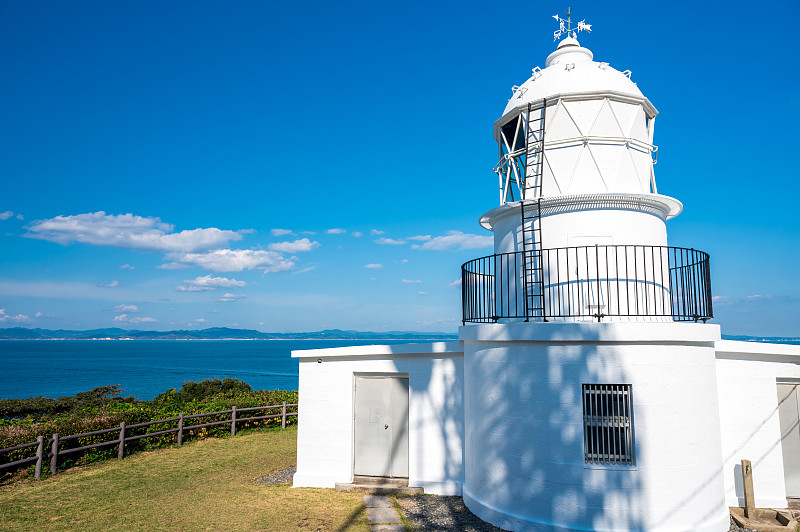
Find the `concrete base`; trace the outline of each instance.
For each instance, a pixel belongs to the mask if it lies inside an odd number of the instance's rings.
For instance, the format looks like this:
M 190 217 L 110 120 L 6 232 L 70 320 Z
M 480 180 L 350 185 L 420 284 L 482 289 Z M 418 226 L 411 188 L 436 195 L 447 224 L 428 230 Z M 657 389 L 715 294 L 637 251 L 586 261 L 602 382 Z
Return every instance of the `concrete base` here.
M 423 488 L 419 487 L 385 487 L 368 484 L 360 484 L 350 483 L 352 484 L 337 483 L 335 487 L 336 491 L 353 492 L 358 492 L 379 495 L 407 495 L 412 496 L 425 494 Z
M 758 508 L 753 510 L 748 518 L 744 516 L 745 508 L 731 507 L 730 512 L 733 519 L 740 527 L 754 529 L 760 532 L 797 532 L 799 524 L 800 512 L 791 510 L 762 509 Z
M 419 487 L 408 487 L 408 479 L 403 478 L 363 477 L 356 476 L 352 483 L 336 483 L 335 488 L 338 491 L 353 492 L 360 492 L 378 495 L 423 495 L 423 488 Z

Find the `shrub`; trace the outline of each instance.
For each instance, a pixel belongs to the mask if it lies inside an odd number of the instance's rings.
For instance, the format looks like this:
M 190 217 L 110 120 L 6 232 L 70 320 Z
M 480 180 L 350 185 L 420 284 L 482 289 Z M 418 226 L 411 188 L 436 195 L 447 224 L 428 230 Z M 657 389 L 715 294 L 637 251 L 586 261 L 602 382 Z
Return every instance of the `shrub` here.
M 151 401 L 139 401 L 131 397 L 121 397 L 122 391 L 118 385 L 106 386 L 59 399 L 37 398 L 0 401 L 0 449 L 36 441 L 39 434 L 47 440 L 55 433 L 64 436 L 118 427 L 121 422 L 131 425 L 175 417 L 181 412 L 185 415 L 230 410 L 232 406 L 243 408 L 298 402 L 298 392 L 279 390 L 252 390 L 249 385 L 236 379 L 227 378 L 185 383 L 179 391 L 173 389 L 161 394 Z M 226 435 L 230 433 L 229 424 L 192 430 L 190 425 L 225 420 L 229 413 L 185 421 L 184 440 Z M 58 458 L 59 468 L 116 457 L 117 447 L 111 446 L 73 453 Z M 125 443 L 126 454 L 142 450 L 168 446 L 176 443 L 177 433 L 170 433 Z M 68 449 L 113 440 L 119 433 L 110 433 L 73 439 L 59 443 L 59 449 Z M 127 430 L 126 436 L 157 432 L 177 427 L 175 421 Z M 29 448 L 0 454 L 0 464 L 33 456 L 36 448 Z M 240 423 L 239 430 L 280 426 L 281 418 Z M 32 473 L 33 465 L 15 473 L 4 470 L 0 471 L 0 484 Z M 242 418 L 282 413 L 279 407 L 240 413 L 237 417 Z M 287 425 L 296 424 L 296 416 L 287 417 Z M 42 474 L 48 474 L 46 462 Z
M 30 417 L 39 418 L 45 416 L 95 408 L 99 408 L 114 402 L 120 402 L 131 403 L 136 401 L 132 396 L 121 398 L 122 391 L 118 384 L 95 388 L 90 391 L 78 393 L 74 396 L 61 397 L 57 399 L 42 397 L 36 397 L 24 399 L 0 399 L 0 418 L 19 418 Z

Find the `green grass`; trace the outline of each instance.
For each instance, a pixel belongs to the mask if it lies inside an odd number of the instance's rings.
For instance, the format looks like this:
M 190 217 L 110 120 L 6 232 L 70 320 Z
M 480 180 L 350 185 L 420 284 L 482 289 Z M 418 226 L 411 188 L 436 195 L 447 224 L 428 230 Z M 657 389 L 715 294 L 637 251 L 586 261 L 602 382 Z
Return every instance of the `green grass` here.
M 174 448 L 136 454 L 119 461 L 112 461 L 69 469 L 43 481 L 26 481 L 0 488 L 0 530 L 44 530 L 127 531 L 188 530 L 279 531 L 292 530 L 369 531 L 361 495 L 318 489 L 293 489 L 288 485 L 265 485 L 256 483 L 255 479 L 296 464 L 296 429 L 248 432 L 233 438 L 209 439 Z

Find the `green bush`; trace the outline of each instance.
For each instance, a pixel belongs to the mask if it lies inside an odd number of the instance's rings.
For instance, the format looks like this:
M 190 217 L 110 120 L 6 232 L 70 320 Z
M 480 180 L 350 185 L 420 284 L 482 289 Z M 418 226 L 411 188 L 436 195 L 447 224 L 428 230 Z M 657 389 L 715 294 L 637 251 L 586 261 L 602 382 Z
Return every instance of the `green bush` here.
M 117 427 L 124 421 L 127 425 L 131 425 L 176 417 L 181 413 L 188 415 L 229 410 L 235 405 L 237 409 L 271 405 L 280 405 L 276 408 L 237 413 L 237 419 L 267 415 L 281 414 L 281 403 L 297 404 L 298 391 L 268 390 L 252 390 L 249 385 L 236 379 L 227 378 L 185 383 L 180 390 L 169 390 L 150 401 L 139 401 L 129 396 L 124 398 L 118 385 L 108 386 L 57 399 L 37 398 L 0 401 L 0 449 L 36 441 L 37 436 L 42 435 L 47 440 L 56 432 L 60 437 Z M 195 429 L 190 426 L 231 418 L 229 413 L 184 420 L 183 441 L 230 434 L 230 423 Z M 59 469 L 116 457 L 118 446 L 111 446 L 72 453 L 58 458 Z M 176 444 L 177 433 L 169 433 L 125 443 L 125 454 Z M 118 431 L 79 438 L 59 442 L 59 449 L 69 449 L 112 440 L 118 437 Z M 173 421 L 126 430 L 126 437 L 175 428 L 177 423 Z M 237 423 L 237 430 L 280 426 L 281 418 Z M 34 456 L 34 447 L 0 454 L 0 464 Z M 32 474 L 34 465 L 14 472 L 7 470 L 0 471 L 0 484 Z M 287 425 L 297 424 L 296 416 L 287 417 Z M 46 475 L 49 470 L 46 458 L 41 474 Z M 45 454 L 50 450 L 46 443 Z
M 87 392 L 82 392 L 70 397 L 61 397 L 57 399 L 38 397 L 23 399 L 0 399 L 0 418 L 39 417 L 85 409 L 98 408 L 116 402 L 132 403 L 136 400 L 131 396 L 120 398 L 122 391 L 118 384 L 109 386 L 99 387 Z

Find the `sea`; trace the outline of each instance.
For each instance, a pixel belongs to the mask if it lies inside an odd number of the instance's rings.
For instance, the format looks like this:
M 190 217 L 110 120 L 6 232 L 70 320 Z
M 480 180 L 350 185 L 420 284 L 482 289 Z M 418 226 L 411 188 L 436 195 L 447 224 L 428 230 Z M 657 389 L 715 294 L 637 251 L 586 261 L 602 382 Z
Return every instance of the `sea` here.
M 101 386 L 120 385 L 124 395 L 131 395 L 141 400 L 149 400 L 172 388 L 179 389 L 185 382 L 230 377 L 244 381 L 254 389 L 298 390 L 298 361 L 290 356 L 292 350 L 316 349 L 355 345 L 408 343 L 408 340 L 367 340 L 363 341 L 353 340 L 6 340 L 0 342 L 0 398 L 58 397 L 69 396 Z

